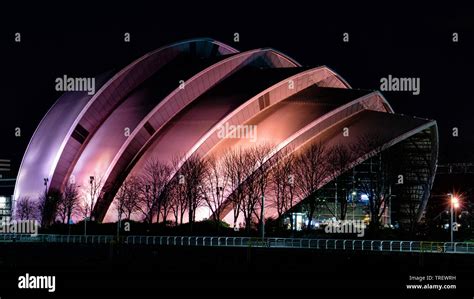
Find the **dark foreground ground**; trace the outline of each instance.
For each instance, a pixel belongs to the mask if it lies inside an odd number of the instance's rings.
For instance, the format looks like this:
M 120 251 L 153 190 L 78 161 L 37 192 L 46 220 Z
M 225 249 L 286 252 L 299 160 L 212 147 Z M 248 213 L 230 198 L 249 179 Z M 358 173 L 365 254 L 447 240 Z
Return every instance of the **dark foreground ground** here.
M 113 298 L 135 298 L 148 296 L 152 298 L 173 297 L 195 298 L 200 297 L 230 298 L 269 297 L 304 298 L 337 297 L 347 298 L 364 297 L 382 298 L 397 297 L 432 298 L 474 298 L 474 256 L 427 254 L 395 254 L 360 252 L 323 251 L 296 249 L 232 248 L 191 247 L 153 247 L 71 244 L 11 244 L 0 244 L 0 299 L 18 296 L 26 298 L 52 297 L 101 298 L 109 296 Z M 17 289 L 18 276 L 27 273 L 34 275 L 56 275 L 56 293 Z M 434 280 L 436 275 L 454 275 L 456 280 L 447 282 L 433 280 L 431 284 L 456 284 L 456 290 L 407 290 L 405 285 L 418 282 L 409 280 L 410 276 L 432 276 Z

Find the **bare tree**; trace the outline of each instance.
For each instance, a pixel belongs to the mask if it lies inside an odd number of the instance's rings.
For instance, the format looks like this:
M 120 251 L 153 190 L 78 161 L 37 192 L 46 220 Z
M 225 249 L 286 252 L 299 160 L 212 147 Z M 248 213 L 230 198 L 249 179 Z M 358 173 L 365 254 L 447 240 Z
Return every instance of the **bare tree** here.
M 172 206 L 173 200 L 172 196 L 173 194 L 172 190 L 172 186 L 169 182 L 166 187 L 166 192 L 162 198 L 160 202 L 161 204 L 161 209 L 157 211 L 159 212 L 157 213 L 161 213 L 161 216 L 166 226 L 167 220 L 169 215 L 172 210 Z
M 297 157 L 295 166 L 297 186 L 303 199 L 306 199 L 308 208 L 307 217 L 308 215 L 308 228 L 310 228 L 312 224 L 312 219 L 319 204 L 317 197 L 317 192 L 324 182 L 328 175 L 327 153 L 325 147 L 320 143 L 312 143 L 301 151 Z
M 135 176 L 129 176 L 125 182 L 127 186 L 126 187 L 127 193 L 126 199 L 124 205 L 125 216 L 127 220 L 131 219 L 132 215 L 138 212 L 138 205 L 141 200 L 141 183 L 139 178 Z
M 206 171 L 206 163 L 199 156 L 193 155 L 186 160 L 181 167 L 180 172 L 184 181 L 184 195 L 186 199 L 187 203 L 188 217 L 188 221 L 190 224 L 190 229 L 192 232 L 192 227 L 195 220 L 196 212 L 198 207 L 202 205 L 203 198 L 202 194 L 203 190 L 203 181 Z
M 224 160 L 219 160 L 214 156 L 212 156 L 206 159 L 207 165 L 203 180 L 203 198 L 207 206 L 210 210 L 212 214 L 211 216 L 213 220 L 217 226 L 222 216 L 224 200 L 225 200 L 225 193 L 228 188 L 230 181 L 229 173 L 225 172 L 225 165 Z
M 178 177 L 174 178 L 170 186 L 170 191 L 171 201 L 170 208 L 174 217 L 175 225 L 183 224 L 184 215 L 187 209 L 187 202 L 183 191 L 184 189 L 183 184 L 180 183 L 179 174 Z
M 265 221 L 264 216 L 265 204 L 266 206 L 265 197 L 266 193 L 270 179 L 270 171 L 271 163 L 267 163 L 270 156 L 273 147 L 269 144 L 260 144 L 260 145 L 249 148 L 249 153 L 254 163 L 254 165 L 252 169 L 254 178 L 257 185 L 257 204 L 258 212 L 254 210 L 255 216 L 259 224 L 260 235 L 264 237 L 264 223 Z
M 391 196 L 391 191 L 390 172 L 388 164 L 386 160 L 385 153 L 380 153 L 369 159 L 368 163 L 370 163 L 371 171 L 363 176 L 365 177 L 358 180 L 358 189 L 362 192 L 367 195 L 369 204 L 370 220 L 370 226 L 377 229 L 381 223 L 381 216 L 384 214 Z
M 163 203 L 167 196 L 168 190 L 168 181 L 171 174 L 171 169 L 168 165 L 163 163 L 156 159 L 149 160 L 144 168 L 144 171 L 141 177 L 141 188 L 142 194 L 138 210 L 143 214 L 145 222 L 152 223 L 155 216 L 156 216 L 158 222 Z
M 141 191 L 141 183 L 139 178 L 135 176 L 129 176 L 123 183 L 119 189 L 115 197 L 114 202 L 118 215 L 118 221 L 122 220 L 122 215 L 124 217 L 123 219 L 130 220 L 135 213 L 139 211 L 138 206 L 140 201 Z
M 228 198 L 232 206 L 233 211 L 233 215 L 234 229 L 237 224 L 238 218 L 241 212 L 241 206 L 244 198 L 246 194 L 244 188 L 243 183 L 247 176 L 247 168 L 244 150 L 241 148 L 235 148 L 226 152 L 223 157 L 224 171 L 225 175 L 229 178 L 229 183 L 231 191 L 232 190 Z
M 172 203 L 171 207 L 175 220 L 175 225 L 183 224 L 184 216 L 188 208 L 188 202 L 186 198 L 184 190 L 185 190 L 184 183 L 182 183 L 182 175 L 179 175 L 179 179 L 178 177 L 173 184 L 172 193 Z
M 30 198 L 30 197 L 25 196 L 19 198 L 16 204 L 16 217 L 21 220 L 31 220 L 36 218 L 37 212 L 36 208 L 37 208 Z
M 127 188 L 128 188 L 126 181 L 120 187 L 114 199 L 114 205 L 116 209 L 117 213 L 117 222 L 120 222 L 125 214 L 125 206 L 128 196 L 128 192 Z
M 345 220 L 346 218 L 348 204 L 347 200 L 347 196 L 337 196 L 338 192 L 338 188 L 342 185 L 338 182 L 340 182 L 342 174 L 347 171 L 355 156 L 353 150 L 343 145 L 339 144 L 332 147 L 329 152 L 328 156 L 329 168 L 332 180 L 336 186 L 336 190 L 335 201 L 340 203 L 340 212 L 339 216 L 341 220 Z M 333 213 L 336 218 L 337 216 L 337 211 L 334 209 Z
M 73 183 L 68 183 L 65 187 L 59 202 L 58 207 L 58 215 L 62 222 L 69 224 L 73 216 L 77 213 L 79 208 L 79 191 L 77 186 Z
M 293 153 L 289 153 L 285 150 L 282 150 L 273 157 L 273 167 L 271 170 L 270 188 L 273 194 L 272 201 L 272 206 L 276 209 L 279 219 L 289 210 L 293 207 L 295 194 L 295 158 Z M 292 219 L 290 219 L 291 225 L 293 225 Z
M 358 178 L 357 186 L 360 191 L 367 195 L 369 204 L 370 222 L 370 228 L 376 228 L 380 227 L 381 219 L 385 212 L 392 195 L 392 188 L 394 172 L 392 168 L 397 161 L 392 161 L 394 157 L 387 151 L 383 141 L 385 139 L 381 136 L 372 136 L 366 135 L 359 138 L 356 148 L 359 151 L 358 156 L 362 156 L 373 152 L 372 156 L 368 157 L 366 161 L 369 167 L 369 171 Z
M 257 159 L 258 155 L 254 148 L 250 148 L 243 151 L 241 161 L 242 172 L 244 179 L 242 183 L 240 188 L 242 188 L 243 194 L 240 205 L 241 212 L 243 213 L 246 229 L 249 234 L 253 222 L 254 217 L 258 222 L 258 213 L 256 212 L 261 202 L 261 198 L 262 194 L 261 191 L 260 178 L 258 173 L 254 171 L 258 163 Z
M 246 179 L 243 184 L 244 196 L 241 203 L 240 207 L 244 217 L 245 225 L 247 232 L 249 233 L 251 229 L 253 223 L 253 219 L 256 213 L 255 212 L 257 208 L 260 201 L 259 192 L 259 185 L 258 187 L 256 176 L 251 174 Z
M 89 179 L 89 183 L 88 185 L 84 185 L 83 189 L 83 193 L 88 195 L 89 198 L 90 196 L 90 202 L 89 207 L 85 208 L 82 209 L 89 212 L 86 216 L 93 220 L 92 216 L 96 202 L 97 202 L 101 191 L 104 186 L 103 177 L 102 175 L 92 175 Z
M 170 180 L 169 184 L 170 208 L 174 217 L 175 225 L 183 224 L 184 215 L 187 210 L 188 206 L 188 202 L 185 193 L 186 185 L 185 177 L 181 170 L 181 166 L 180 161 L 183 159 L 179 156 L 175 156 L 172 161 L 172 165 L 173 173 L 175 173 L 174 177 Z
M 55 220 L 57 216 L 58 210 L 58 205 L 61 200 L 62 195 L 60 191 L 55 189 L 50 189 L 47 194 L 46 192 L 40 195 L 38 202 L 38 209 L 39 215 L 41 219 L 41 226 L 46 227 L 50 226 Z

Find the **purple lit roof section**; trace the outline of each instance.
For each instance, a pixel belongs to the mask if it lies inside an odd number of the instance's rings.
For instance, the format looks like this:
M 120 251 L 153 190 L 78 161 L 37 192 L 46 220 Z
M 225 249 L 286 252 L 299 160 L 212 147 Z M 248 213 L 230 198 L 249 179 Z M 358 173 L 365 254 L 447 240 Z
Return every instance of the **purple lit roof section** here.
M 71 174 L 75 179 L 76 183 L 81 186 L 88 186 L 89 178 L 92 175 L 98 178 L 103 176 L 115 155 L 127 138 L 125 133 L 131 132 L 149 111 L 149 96 L 146 90 L 137 90 L 127 97 L 127 100 L 120 104 L 99 128 L 83 150 Z
M 129 93 L 158 70 L 178 56 L 181 53 L 194 51 L 197 56 L 224 55 L 230 54 L 238 52 L 235 49 L 218 42 L 208 39 L 196 39 L 175 44 L 158 49 L 143 56 L 132 63 L 118 73 L 101 88 L 97 92 L 89 103 L 81 112 L 79 116 L 70 128 L 69 136 L 81 135 L 86 137 L 79 139 L 71 137 L 66 140 L 64 148 L 60 153 L 54 174 L 51 180 L 51 187 L 57 188 L 61 188 L 68 178 L 71 173 L 85 146 L 96 131 L 124 98 Z
M 33 135 L 25 152 L 19 171 L 14 193 L 14 199 L 24 196 L 28 196 L 34 199 L 45 190 L 44 182 L 44 178 L 51 179 L 54 167 L 61 152 L 63 143 L 68 137 L 69 130 L 74 124 L 78 116 L 92 97 L 85 92 L 67 92 L 60 97 L 43 118 Z M 96 85 L 101 86 L 112 74 L 106 74 L 96 78 Z
M 344 101 L 338 100 L 338 103 L 330 104 L 337 101 L 326 101 L 323 96 L 314 95 L 314 98 L 308 99 L 304 96 L 300 96 L 296 98 L 291 97 L 277 103 L 265 110 L 246 122 L 245 125 L 255 126 L 258 139 L 256 142 L 248 138 L 226 138 L 221 140 L 207 155 L 212 155 L 219 156 L 229 149 L 236 147 L 244 148 L 254 146 L 260 144 L 269 144 L 274 145 L 277 149 L 283 146 L 289 139 L 294 138 L 299 135 L 320 123 L 325 123 L 318 126 L 320 130 L 331 126 L 326 120 L 334 115 L 338 116 L 332 119 L 333 124 L 350 115 L 356 113 L 364 109 L 369 109 L 388 112 L 385 103 L 386 103 L 378 92 L 374 92 L 362 97 L 358 97 L 359 91 L 355 96 L 351 95 L 346 95 Z M 332 92 L 345 89 L 329 88 Z M 309 134 L 315 134 L 314 131 Z M 357 96 L 356 100 L 352 100 Z
M 228 115 L 212 128 L 195 144 L 191 150 L 186 153 L 187 157 L 195 153 L 201 156 L 205 156 L 209 151 L 221 141 L 218 136 L 218 130 L 227 123 L 230 125 L 239 125 L 245 123 L 265 109 L 275 104 L 280 102 L 310 86 L 315 85 L 319 86 L 319 82 L 334 82 L 332 87 L 341 88 L 347 88 L 346 83 L 342 81 L 329 69 L 325 67 L 320 67 L 305 71 L 286 79 L 263 91 L 252 98 Z M 268 101 L 268 105 L 261 105 L 263 98 L 263 102 Z M 289 88 L 290 80 L 295 88 Z

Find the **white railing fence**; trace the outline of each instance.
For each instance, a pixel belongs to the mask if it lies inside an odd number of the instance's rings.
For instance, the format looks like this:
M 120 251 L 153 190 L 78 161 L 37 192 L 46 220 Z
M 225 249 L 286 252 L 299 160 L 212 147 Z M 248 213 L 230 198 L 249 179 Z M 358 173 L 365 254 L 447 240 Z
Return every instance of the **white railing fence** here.
M 134 245 L 177 246 L 198 246 L 221 247 L 256 247 L 279 248 L 300 248 L 326 250 L 380 251 L 383 252 L 417 252 L 440 253 L 474 254 L 474 243 L 470 242 L 439 242 L 417 241 L 376 240 L 344 239 L 318 239 L 296 238 L 265 238 L 265 239 L 249 237 L 195 236 L 122 236 L 118 241 L 125 244 Z M 117 243 L 117 236 L 109 235 L 67 235 L 39 234 L 34 236 L 19 234 L 0 234 L 0 243 L 16 242 L 25 243 L 29 242 L 62 243 L 102 244 Z

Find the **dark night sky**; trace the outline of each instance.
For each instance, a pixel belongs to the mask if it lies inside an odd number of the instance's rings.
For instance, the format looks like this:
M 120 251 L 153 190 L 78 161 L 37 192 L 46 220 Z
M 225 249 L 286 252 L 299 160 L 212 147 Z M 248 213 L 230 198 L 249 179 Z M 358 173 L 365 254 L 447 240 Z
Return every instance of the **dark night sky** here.
M 309 7 L 308 1 L 254 6 L 255 2 L 218 2 L 213 7 L 176 1 L 176 5 L 161 6 L 157 0 L 154 4 L 111 4 L 99 7 L 80 1 L 71 6 L 49 7 L 3 7 L 0 13 L 1 85 L 2 90 L 0 126 L 1 138 L 0 158 L 12 158 L 17 168 L 29 140 L 41 118 L 60 95 L 54 88 L 54 79 L 65 74 L 72 76 L 93 76 L 108 70 L 121 68 L 143 54 L 169 43 L 195 37 L 211 37 L 243 51 L 261 47 L 271 47 L 281 51 L 306 66 L 327 65 L 347 80 L 353 88 L 379 89 L 381 76 L 421 77 L 421 94 L 415 97 L 408 92 L 383 92 L 396 112 L 438 120 L 440 133 L 441 151 L 440 162 L 474 161 L 474 128 L 472 96 L 474 57 L 474 20 L 472 16 L 439 11 L 408 14 L 405 8 L 399 13 L 391 9 L 367 10 L 348 9 L 344 11 L 319 6 Z M 451 40 L 452 31 L 460 33 L 460 43 L 454 44 Z M 14 32 L 22 32 L 22 42 L 18 44 L 13 42 Z M 131 44 L 123 43 L 123 32 L 131 32 Z M 342 32 L 350 33 L 350 44 L 342 43 Z M 241 43 L 233 43 L 233 32 L 240 32 Z M 14 127 L 22 128 L 22 138 L 14 137 Z M 451 134 L 452 127 L 459 127 L 459 138 L 454 138 Z

